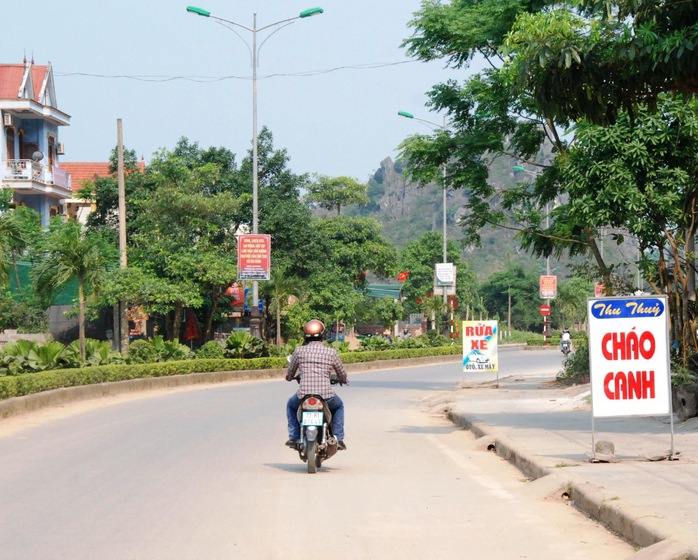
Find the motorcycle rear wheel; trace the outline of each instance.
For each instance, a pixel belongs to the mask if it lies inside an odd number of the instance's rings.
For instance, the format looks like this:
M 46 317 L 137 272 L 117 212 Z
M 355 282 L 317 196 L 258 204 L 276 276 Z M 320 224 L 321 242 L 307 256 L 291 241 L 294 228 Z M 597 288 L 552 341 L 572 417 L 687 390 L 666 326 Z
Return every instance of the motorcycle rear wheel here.
M 317 452 L 317 441 L 308 441 L 307 446 L 306 454 L 307 458 L 307 472 L 310 474 L 315 474 L 317 471 L 317 459 L 318 461 Z

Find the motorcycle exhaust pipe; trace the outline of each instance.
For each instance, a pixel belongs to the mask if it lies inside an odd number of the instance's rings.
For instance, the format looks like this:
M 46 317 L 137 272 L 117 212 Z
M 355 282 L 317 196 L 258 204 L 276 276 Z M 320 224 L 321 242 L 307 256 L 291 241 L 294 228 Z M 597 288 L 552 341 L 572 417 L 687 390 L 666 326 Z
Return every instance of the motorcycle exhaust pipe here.
M 327 458 L 329 458 L 336 454 L 338 449 L 338 439 L 334 436 L 330 436 L 327 440 L 327 445 L 326 450 Z

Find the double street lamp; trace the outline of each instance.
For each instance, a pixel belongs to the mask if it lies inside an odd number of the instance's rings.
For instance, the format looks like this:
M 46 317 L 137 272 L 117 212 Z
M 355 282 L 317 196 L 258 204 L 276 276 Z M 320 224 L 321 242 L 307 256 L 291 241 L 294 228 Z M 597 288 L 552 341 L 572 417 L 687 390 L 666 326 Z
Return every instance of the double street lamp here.
M 258 234 L 258 184 L 259 176 L 257 114 L 257 73 L 259 52 L 263 44 L 274 34 L 284 27 L 289 25 L 298 19 L 302 19 L 321 14 L 325 11 L 321 8 L 312 8 L 302 11 L 299 15 L 274 22 L 261 27 L 257 27 L 257 13 L 253 12 L 253 24 L 251 28 L 234 21 L 212 15 L 209 11 L 193 6 L 187 6 L 187 12 L 212 19 L 232 31 L 243 41 L 250 51 L 252 68 L 253 99 L 252 103 L 253 153 L 252 159 L 253 189 L 253 215 L 252 234 Z M 252 322 L 251 329 L 253 335 L 261 337 L 261 330 L 259 322 L 258 300 L 259 302 L 258 281 L 253 279 L 253 300 L 252 313 L 255 320 Z M 231 25 L 252 33 L 252 44 L 250 45 Z M 257 33 L 271 28 L 275 28 L 258 46 L 257 42 Z
M 442 164 L 443 190 L 443 214 L 442 218 L 443 224 L 443 263 L 447 263 L 447 202 L 446 165 Z M 428 125 L 431 127 L 435 127 L 443 131 L 448 129 L 445 116 L 443 124 L 439 124 L 435 122 L 420 118 L 415 117 L 413 114 L 405 111 L 398 111 L 399 116 L 411 119 Z M 447 287 L 444 285 L 443 292 L 443 301 L 445 305 L 447 302 Z

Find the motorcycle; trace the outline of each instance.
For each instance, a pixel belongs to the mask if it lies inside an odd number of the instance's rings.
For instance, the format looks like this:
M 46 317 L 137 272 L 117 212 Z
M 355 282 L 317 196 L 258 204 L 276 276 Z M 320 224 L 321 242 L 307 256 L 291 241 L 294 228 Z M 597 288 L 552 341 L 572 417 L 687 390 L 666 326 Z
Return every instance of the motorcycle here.
M 564 340 L 562 341 L 561 342 L 561 349 L 562 353 L 566 356 L 570 353 L 572 348 L 571 341 L 569 340 Z
M 301 460 L 307 463 L 307 472 L 312 475 L 321 467 L 322 463 L 337 453 L 338 449 L 338 441 L 332 432 L 331 422 L 332 415 L 324 399 L 318 395 L 308 394 L 303 397 L 297 412 L 300 428 L 300 438 L 297 448 Z M 332 385 L 339 383 L 334 376 L 331 380 Z M 295 378 L 300 384 L 300 377 Z

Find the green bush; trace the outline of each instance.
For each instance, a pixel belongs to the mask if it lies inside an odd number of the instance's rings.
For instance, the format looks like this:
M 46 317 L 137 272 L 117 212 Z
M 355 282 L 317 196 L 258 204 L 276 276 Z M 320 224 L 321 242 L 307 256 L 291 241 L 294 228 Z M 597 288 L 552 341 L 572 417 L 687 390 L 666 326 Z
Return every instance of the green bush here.
M 391 342 L 385 338 L 381 336 L 375 336 L 363 338 L 360 342 L 359 351 L 373 351 L 386 350 L 392 346 Z
M 133 341 L 129 344 L 128 361 L 133 364 L 158 362 L 158 353 L 155 347 L 147 340 L 138 339 Z
M 269 349 L 265 342 L 259 338 L 255 337 L 244 331 L 236 331 L 231 334 L 226 341 L 224 353 L 227 358 L 244 358 L 267 357 L 270 355 Z
M 248 359 L 204 359 L 136 364 L 118 364 L 72 369 L 62 369 L 19 375 L 0 377 L 0 399 L 15 397 L 61 388 L 134 379 L 212 372 L 272 369 L 286 369 L 288 364 L 285 357 L 263 357 Z M 394 359 L 407 359 L 425 356 L 448 355 L 459 355 L 462 351 L 459 346 L 437 347 L 364 352 L 348 352 L 339 354 L 345 364 Z
M 563 370 L 557 375 L 557 380 L 564 384 L 572 385 L 588 383 L 590 374 L 590 365 L 589 356 L 588 341 L 586 338 L 574 341 L 573 346 L 574 351 L 567 356 L 563 364 Z
M 128 363 L 148 363 L 168 361 L 176 361 L 190 359 L 194 357 L 194 353 L 186 346 L 176 341 L 166 341 L 160 334 L 151 339 L 145 340 L 136 340 L 130 343 L 129 348 Z
M 400 339 L 394 343 L 394 347 L 399 349 L 412 348 L 424 348 L 430 346 L 429 340 L 424 338 L 418 337 L 414 338 L 410 337 L 408 338 Z
M 205 343 L 196 353 L 196 359 L 224 359 L 224 347 L 223 343 L 218 341 L 214 340 Z
M 43 307 L 30 304 L 23 301 L 15 301 L 10 294 L 0 295 L 0 325 L 5 329 L 15 329 L 20 333 L 43 333 L 48 332 L 48 315 Z

